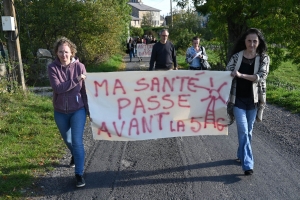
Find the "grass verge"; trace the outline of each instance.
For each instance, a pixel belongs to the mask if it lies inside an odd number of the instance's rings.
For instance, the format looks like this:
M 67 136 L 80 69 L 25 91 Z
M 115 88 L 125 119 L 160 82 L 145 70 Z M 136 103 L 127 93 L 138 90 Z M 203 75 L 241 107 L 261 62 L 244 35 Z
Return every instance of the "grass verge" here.
M 184 70 L 188 70 L 188 65 L 185 60 L 186 56 L 185 58 L 185 55 L 177 55 L 178 69 Z
M 65 152 L 66 149 L 56 127 L 53 116 L 53 108 L 50 98 L 38 96 L 31 93 L 24 94 L 24 93 L 19 92 L 17 93 L 0 93 L 0 155 L 0 199 L 14 199 L 25 194 L 27 189 L 31 185 L 35 175 L 42 173 L 53 168 L 53 164 L 56 164 Z
M 283 63 L 282 63 L 280 67 L 274 71 L 271 71 L 268 77 L 267 82 L 267 102 L 278 105 L 285 108 L 293 113 L 300 113 L 300 80 L 299 69 L 294 65 L 288 61 Z
M 123 63 L 123 55 L 119 54 L 114 56 L 113 56 L 107 61 L 97 65 L 92 65 L 86 66 L 87 73 L 88 72 L 110 72 L 124 70 L 125 68 L 125 63 Z

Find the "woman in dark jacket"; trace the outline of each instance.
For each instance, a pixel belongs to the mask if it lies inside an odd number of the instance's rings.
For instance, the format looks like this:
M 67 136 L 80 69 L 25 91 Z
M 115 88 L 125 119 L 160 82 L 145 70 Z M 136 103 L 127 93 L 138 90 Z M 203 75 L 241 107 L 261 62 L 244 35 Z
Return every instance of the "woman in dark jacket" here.
M 134 55 L 134 44 L 131 38 L 130 38 L 128 43 L 127 44 L 127 50 L 129 54 L 130 59 L 130 63 L 132 61 L 132 57 L 136 57 Z
M 75 168 L 76 186 L 81 187 L 85 186 L 85 182 L 83 178 L 84 164 L 85 155 L 83 141 L 84 128 L 86 121 L 86 115 L 89 115 L 88 101 L 85 86 L 86 71 L 85 66 L 75 57 L 76 51 L 76 45 L 72 43 L 69 39 L 62 37 L 57 40 L 54 45 L 54 51 L 56 55 L 56 59 L 48 67 L 48 74 L 53 93 L 54 118 L 61 135 L 72 155 L 71 159 L 70 166 Z

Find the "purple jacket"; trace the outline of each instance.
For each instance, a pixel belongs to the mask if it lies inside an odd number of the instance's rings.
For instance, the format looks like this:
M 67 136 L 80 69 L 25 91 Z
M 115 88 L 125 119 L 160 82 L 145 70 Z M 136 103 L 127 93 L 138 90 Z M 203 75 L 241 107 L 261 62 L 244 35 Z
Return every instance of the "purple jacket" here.
M 86 74 L 86 70 L 84 64 L 80 63 L 78 59 L 74 59 L 68 67 L 63 67 L 57 57 L 52 63 L 48 65 L 48 75 L 53 92 L 53 102 L 54 110 L 58 112 L 66 113 L 71 113 L 76 111 L 83 107 L 85 107 L 87 115 L 89 115 L 89 111 L 88 102 L 84 81 L 78 82 L 77 77 L 82 74 Z

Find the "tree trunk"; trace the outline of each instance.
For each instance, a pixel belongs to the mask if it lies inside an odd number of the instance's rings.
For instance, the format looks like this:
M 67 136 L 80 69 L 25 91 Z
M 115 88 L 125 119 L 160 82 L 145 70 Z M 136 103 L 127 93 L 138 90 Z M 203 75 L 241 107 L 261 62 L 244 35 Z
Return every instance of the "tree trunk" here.
M 233 21 L 233 20 L 229 18 L 227 21 L 228 27 L 228 45 L 227 60 L 229 61 L 232 50 L 234 45 L 237 40 L 248 28 L 246 24 L 246 23 L 241 22 L 237 23 Z

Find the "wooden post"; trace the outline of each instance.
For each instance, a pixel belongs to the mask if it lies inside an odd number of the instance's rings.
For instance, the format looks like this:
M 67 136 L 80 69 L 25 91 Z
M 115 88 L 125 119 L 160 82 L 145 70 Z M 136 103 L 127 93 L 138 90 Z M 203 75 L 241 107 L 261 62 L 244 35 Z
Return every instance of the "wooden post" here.
M 14 6 L 14 0 L 3 0 L 4 14 L 5 16 L 9 16 L 14 17 L 15 27 L 15 31 L 8 31 L 7 44 L 9 56 L 11 62 L 15 62 L 18 64 L 17 67 L 17 76 L 18 82 L 21 86 L 24 91 L 26 89 L 24 77 L 23 67 L 21 55 L 19 39 L 18 34 L 18 27 Z
M 171 22 L 171 27 L 173 27 L 173 18 L 172 5 L 172 0 L 170 0 L 170 8 Z

